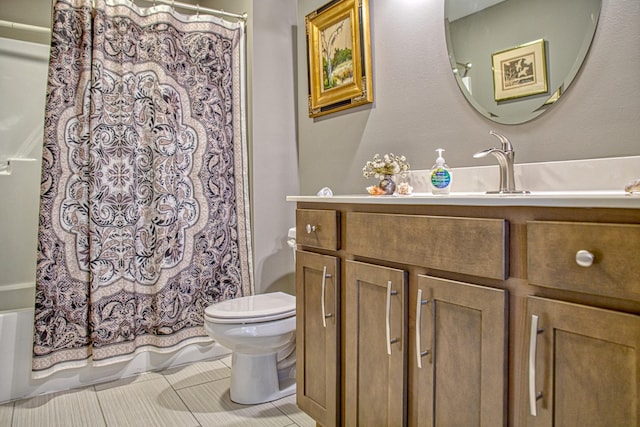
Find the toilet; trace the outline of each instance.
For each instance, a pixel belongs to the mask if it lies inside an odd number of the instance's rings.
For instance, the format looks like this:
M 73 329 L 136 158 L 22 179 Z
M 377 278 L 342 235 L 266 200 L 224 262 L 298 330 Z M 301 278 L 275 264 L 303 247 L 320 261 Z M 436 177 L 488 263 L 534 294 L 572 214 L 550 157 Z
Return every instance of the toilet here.
M 205 309 L 204 324 L 206 332 L 218 342 L 232 351 L 232 360 L 230 394 L 231 400 L 241 404 L 257 404 L 276 400 L 296 392 L 295 373 L 295 355 L 296 297 L 282 292 L 275 292 L 237 298 L 213 304 Z
M 213 304 L 207 307 L 204 314 L 204 326 L 209 336 L 232 351 L 232 361 L 230 395 L 232 401 L 242 404 L 257 404 L 275 400 L 296 393 L 296 356 L 295 351 L 296 297 L 280 291 L 237 298 Z M 296 228 L 289 228 L 287 244 L 292 250 L 295 261 L 296 239 Z

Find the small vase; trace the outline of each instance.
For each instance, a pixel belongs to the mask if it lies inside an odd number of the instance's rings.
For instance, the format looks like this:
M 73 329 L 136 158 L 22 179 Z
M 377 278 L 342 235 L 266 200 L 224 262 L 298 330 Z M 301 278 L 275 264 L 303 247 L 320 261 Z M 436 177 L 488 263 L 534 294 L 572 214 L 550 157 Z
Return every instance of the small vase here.
M 384 192 L 385 195 L 393 195 L 396 189 L 396 184 L 393 179 L 392 175 L 385 175 L 383 179 L 380 181 L 379 186 Z

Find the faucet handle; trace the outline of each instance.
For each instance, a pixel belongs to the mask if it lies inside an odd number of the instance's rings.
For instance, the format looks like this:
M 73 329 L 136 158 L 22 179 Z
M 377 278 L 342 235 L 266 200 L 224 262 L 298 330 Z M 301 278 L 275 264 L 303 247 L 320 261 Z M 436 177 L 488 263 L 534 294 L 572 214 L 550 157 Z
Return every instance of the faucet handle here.
M 502 147 L 501 147 L 503 151 L 507 152 L 509 151 L 513 151 L 513 148 L 507 137 L 496 132 L 490 129 L 489 134 L 494 136 L 500 140 Z

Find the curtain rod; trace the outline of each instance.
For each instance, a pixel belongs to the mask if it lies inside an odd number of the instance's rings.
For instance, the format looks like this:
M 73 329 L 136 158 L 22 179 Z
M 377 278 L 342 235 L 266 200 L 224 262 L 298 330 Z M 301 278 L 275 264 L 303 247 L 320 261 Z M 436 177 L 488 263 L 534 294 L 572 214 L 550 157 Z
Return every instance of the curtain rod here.
M 200 6 L 171 0 L 141 0 L 148 2 L 159 3 L 193 11 L 206 13 L 216 15 L 234 18 L 245 21 L 248 17 L 248 14 L 246 12 L 242 14 L 237 14 L 224 11 Z
M 0 27 L 8 28 L 27 31 L 33 32 L 46 33 L 50 33 L 51 29 L 46 27 L 42 27 L 33 25 L 19 23 L 15 22 L 0 20 Z
M 246 12 L 242 14 L 237 14 L 195 5 L 167 0 L 142 0 L 144 1 L 156 3 L 160 3 L 189 10 L 234 18 L 246 21 L 248 15 Z M 51 33 L 51 28 L 38 26 L 3 20 L 0 20 L 0 27 L 32 32 L 43 33 Z

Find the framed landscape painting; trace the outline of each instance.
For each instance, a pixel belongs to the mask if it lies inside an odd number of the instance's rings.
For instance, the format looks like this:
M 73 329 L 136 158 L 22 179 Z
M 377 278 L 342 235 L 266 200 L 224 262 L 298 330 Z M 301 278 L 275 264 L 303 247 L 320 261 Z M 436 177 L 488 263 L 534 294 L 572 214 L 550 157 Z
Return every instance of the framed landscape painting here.
M 309 117 L 316 117 L 364 104 L 373 102 L 373 95 L 371 77 L 371 51 L 368 0 L 334 0 L 309 14 L 305 18 L 307 45 L 307 53 L 309 88 Z
M 501 101 L 530 96 L 548 92 L 547 81 L 546 58 L 545 41 L 543 39 L 492 54 L 492 64 L 494 80 L 494 97 L 496 101 Z

